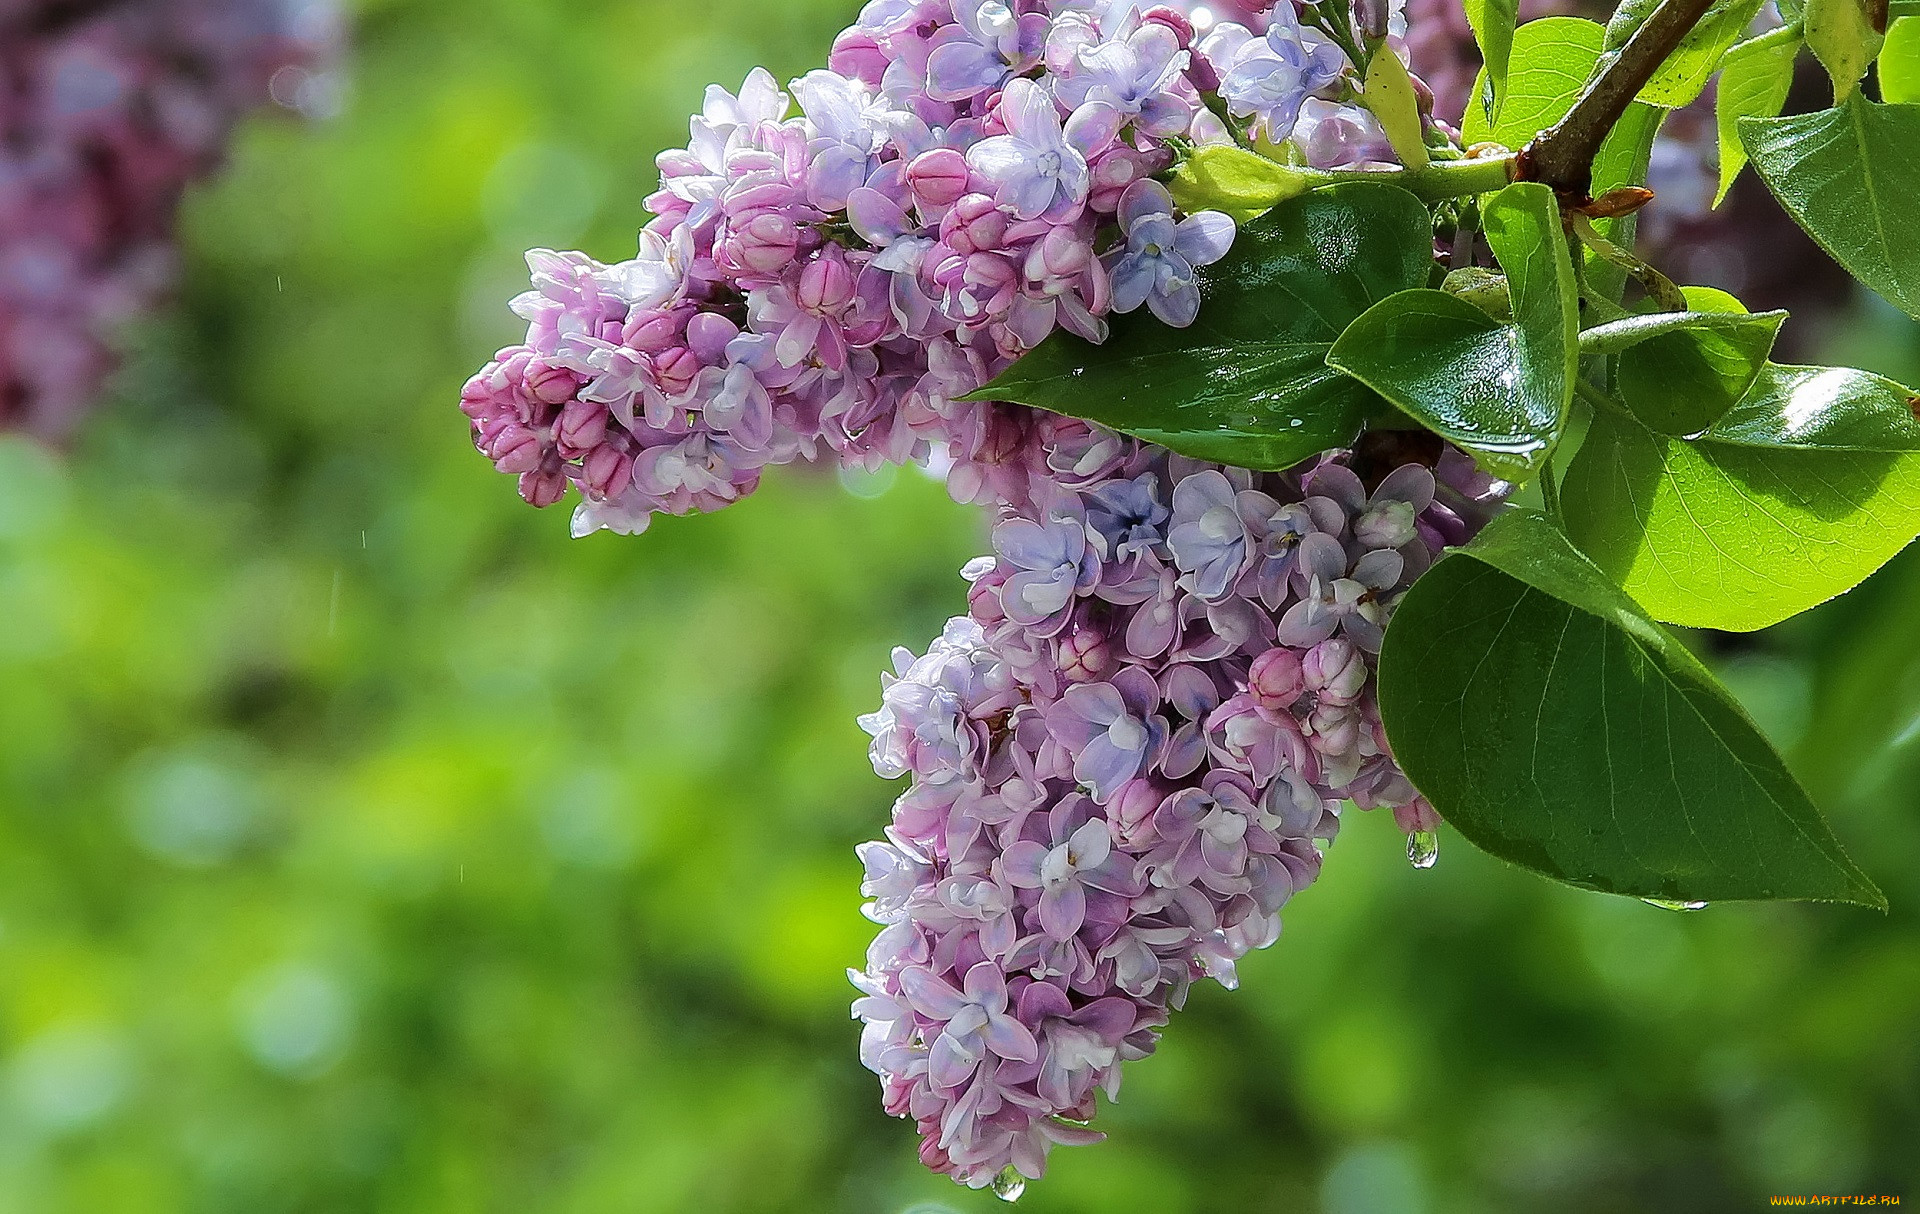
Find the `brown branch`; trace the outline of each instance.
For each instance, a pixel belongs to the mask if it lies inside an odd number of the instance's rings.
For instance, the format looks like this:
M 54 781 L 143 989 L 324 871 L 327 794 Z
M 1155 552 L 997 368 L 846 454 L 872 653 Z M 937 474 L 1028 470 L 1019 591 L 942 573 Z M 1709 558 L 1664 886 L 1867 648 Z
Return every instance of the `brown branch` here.
M 1552 128 L 1537 135 L 1520 154 L 1517 179 L 1543 182 L 1576 204 L 1590 201 L 1592 163 L 1602 143 L 1642 88 L 1712 5 L 1713 0 L 1664 0 L 1651 16 L 1640 26 L 1595 79 L 1590 82 L 1567 115 Z

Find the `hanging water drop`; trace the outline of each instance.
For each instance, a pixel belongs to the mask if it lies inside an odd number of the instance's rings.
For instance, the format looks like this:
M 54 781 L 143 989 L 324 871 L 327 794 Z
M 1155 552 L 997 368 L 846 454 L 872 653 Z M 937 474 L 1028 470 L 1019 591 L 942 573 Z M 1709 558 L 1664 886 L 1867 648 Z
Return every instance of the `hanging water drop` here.
M 1011 1203 L 1016 1201 L 1024 1194 L 1027 1179 L 1011 1163 L 1001 1170 L 992 1181 L 991 1188 L 995 1195 L 1005 1202 Z
M 1643 898 L 1642 901 L 1649 905 L 1662 909 L 1682 912 L 1697 911 L 1703 909 L 1709 904 L 1705 901 L 1686 901 Z
M 1439 845 L 1437 832 L 1430 830 L 1416 830 L 1407 836 L 1407 854 L 1410 864 L 1416 869 L 1425 870 L 1433 867 L 1437 859 Z

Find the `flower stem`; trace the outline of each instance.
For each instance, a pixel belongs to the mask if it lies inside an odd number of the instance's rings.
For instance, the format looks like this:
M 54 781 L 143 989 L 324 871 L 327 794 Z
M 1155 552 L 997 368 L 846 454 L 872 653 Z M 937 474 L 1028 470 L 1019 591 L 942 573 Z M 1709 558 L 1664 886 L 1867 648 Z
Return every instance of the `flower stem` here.
M 1545 183 L 1564 196 L 1581 203 L 1590 200 L 1592 161 L 1610 132 L 1643 87 L 1711 6 L 1713 0 L 1664 0 L 1581 93 L 1573 107 L 1558 124 L 1535 137 L 1520 155 L 1520 179 Z
M 1374 170 L 1298 170 L 1311 177 L 1314 187 L 1350 181 L 1386 182 L 1408 190 L 1426 202 L 1476 195 L 1501 189 L 1516 178 L 1517 155 L 1505 155 L 1433 162 L 1420 169 Z

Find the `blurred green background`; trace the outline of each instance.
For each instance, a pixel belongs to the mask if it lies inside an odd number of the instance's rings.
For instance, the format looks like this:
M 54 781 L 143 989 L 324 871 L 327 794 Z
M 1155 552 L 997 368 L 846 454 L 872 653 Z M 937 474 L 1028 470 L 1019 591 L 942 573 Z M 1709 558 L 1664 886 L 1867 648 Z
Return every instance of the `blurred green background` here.
M 515 331 L 503 302 L 525 283 L 518 252 L 532 243 L 627 255 L 656 150 L 680 140 L 703 86 L 765 62 L 785 79 L 820 63 L 852 0 L 394 1 L 360 5 L 346 113 L 317 128 L 268 118 L 243 130 L 229 172 L 188 202 L 182 302 L 138 333 L 113 395 L 67 459 L 0 441 L 0 1214 L 162 1211 L 987 1211 L 997 1203 L 919 1170 L 910 1126 L 884 1117 L 856 1053 L 844 972 L 865 950 L 852 845 L 877 833 L 894 790 L 872 777 L 854 715 L 873 706 L 891 645 L 922 645 L 964 601 L 956 567 L 982 548 L 982 522 L 915 471 L 845 485 L 830 472 L 784 469 L 745 505 L 631 538 L 567 539 L 565 511 L 531 512 L 470 448 L 454 403 L 463 377 Z M 1738 1211 L 1781 1193 L 1920 1192 L 1920 561 L 1909 555 L 1853 595 L 1739 647 L 1703 641 L 1830 810 L 1839 834 L 1894 902 L 1891 916 L 1835 906 L 1720 906 L 1689 915 L 1547 885 L 1445 839 L 1437 868 L 1414 873 L 1387 818 L 1353 814 L 1319 884 L 1290 907 L 1282 941 L 1245 964 L 1242 992 L 1200 989 L 1156 1057 L 1131 1067 L 1104 1146 L 1063 1152 L 1021 1205 L 1036 1211 Z M 1836 356 L 1913 377 L 1914 331 L 1868 302 L 1834 331 Z

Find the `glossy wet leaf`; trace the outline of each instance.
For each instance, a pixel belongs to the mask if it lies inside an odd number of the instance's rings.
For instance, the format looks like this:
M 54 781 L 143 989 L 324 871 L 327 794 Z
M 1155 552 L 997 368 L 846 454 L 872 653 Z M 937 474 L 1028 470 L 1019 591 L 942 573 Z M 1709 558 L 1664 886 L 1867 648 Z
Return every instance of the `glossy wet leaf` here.
M 1198 458 L 1255 468 L 1281 468 L 1354 439 L 1368 417 L 1386 408 L 1373 392 L 1324 366 L 1324 354 L 1350 321 L 1378 301 L 1426 281 L 1431 265 L 1430 219 L 1426 207 L 1410 194 L 1386 184 L 1349 183 L 1294 197 L 1240 228 L 1228 257 L 1199 271 L 1203 301 L 1196 324 L 1184 329 L 1169 327 L 1144 310 L 1111 318 L 1111 336 L 1100 346 L 1059 331 L 969 398 L 1013 401 L 1099 422 Z
M 1496 519 L 1474 543 L 1441 561 L 1406 593 L 1388 632 L 1379 670 L 1380 706 L 1395 757 L 1449 825 L 1485 851 L 1536 872 L 1583 888 L 1668 901 L 1804 898 L 1885 907 L 1884 897 L 1847 857 L 1776 751 L 1708 671 L 1538 515 L 1518 511 Z
M 1687 626 L 1746 631 L 1769 626 L 1844 592 L 1863 580 L 1920 534 L 1920 431 L 1907 389 L 1881 377 L 1841 368 L 1768 367 L 1745 397 L 1694 442 L 1654 432 L 1630 418 L 1600 410 L 1566 478 L 1561 497 L 1569 531 L 1577 545 L 1656 618 Z
M 1920 319 L 1920 223 L 1915 222 L 1916 198 L 1920 198 L 1920 106 L 1873 104 L 1856 94 L 1839 107 L 1810 114 L 1770 119 L 1746 118 L 1738 121 L 1740 136 L 1750 158 L 1784 208 L 1830 254 L 1854 276 L 1908 314 Z
M 1746 150 L 1739 137 L 1738 120 L 1744 117 L 1773 118 L 1783 109 L 1793 80 L 1794 64 L 1802 44 L 1797 28 L 1783 27 L 1732 47 L 1723 61 L 1716 97 L 1716 124 L 1720 160 L 1719 181 L 1713 205 L 1719 205 L 1747 162 Z
M 1328 354 L 1328 363 L 1361 380 L 1419 422 L 1467 449 L 1488 470 L 1510 479 L 1529 480 L 1563 429 L 1571 394 L 1577 332 L 1577 307 L 1571 263 L 1552 191 L 1534 182 L 1508 186 L 1483 206 L 1484 231 L 1505 273 L 1513 320 L 1505 324 L 1460 297 L 1433 290 L 1410 291 L 1378 304 L 1350 326 Z
M 1680 108 L 1697 98 L 1729 49 L 1748 28 L 1763 0 L 1717 0 L 1684 36 L 1638 94 L 1639 101 L 1665 108 Z M 1659 0 L 1623 0 L 1604 30 L 1603 54 L 1610 56 L 1619 51 L 1659 5 Z

